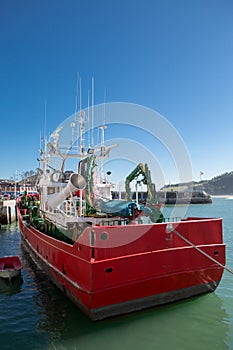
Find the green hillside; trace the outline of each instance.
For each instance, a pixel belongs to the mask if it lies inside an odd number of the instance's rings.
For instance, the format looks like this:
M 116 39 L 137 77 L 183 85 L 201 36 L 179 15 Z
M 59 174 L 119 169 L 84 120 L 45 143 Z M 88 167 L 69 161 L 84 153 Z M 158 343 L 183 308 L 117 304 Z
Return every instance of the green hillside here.
M 199 182 L 199 185 L 203 186 L 204 190 L 208 193 L 212 195 L 228 195 L 233 194 L 233 171 L 228 173 L 227 172 L 219 176 L 217 176 L 210 180 L 206 181 Z
M 163 190 L 177 190 L 175 191 L 183 190 L 187 189 L 193 186 L 193 189 L 198 190 L 203 190 L 207 192 L 208 194 L 213 195 L 233 195 L 233 171 L 231 172 L 227 172 L 221 175 L 215 177 L 210 180 L 205 180 L 198 182 L 188 183 L 184 183 L 168 185 L 164 186 Z

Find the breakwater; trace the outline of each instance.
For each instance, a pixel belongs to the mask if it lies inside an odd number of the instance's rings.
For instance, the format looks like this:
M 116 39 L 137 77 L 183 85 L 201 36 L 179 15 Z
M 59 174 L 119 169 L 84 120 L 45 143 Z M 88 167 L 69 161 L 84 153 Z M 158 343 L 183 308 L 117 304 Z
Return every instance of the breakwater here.
M 16 201 L 14 200 L 2 200 L 4 201 L 0 201 L 0 225 L 3 225 L 10 224 L 15 221 L 16 221 L 17 217 L 16 206 Z

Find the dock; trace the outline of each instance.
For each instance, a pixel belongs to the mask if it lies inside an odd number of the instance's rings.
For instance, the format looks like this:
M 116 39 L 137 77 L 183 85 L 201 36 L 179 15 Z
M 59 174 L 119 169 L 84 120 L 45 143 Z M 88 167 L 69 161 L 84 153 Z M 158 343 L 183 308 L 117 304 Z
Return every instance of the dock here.
M 2 224 L 3 225 L 11 224 L 13 222 L 17 220 L 16 207 L 16 200 L 1 200 L 0 203 L 0 228 Z

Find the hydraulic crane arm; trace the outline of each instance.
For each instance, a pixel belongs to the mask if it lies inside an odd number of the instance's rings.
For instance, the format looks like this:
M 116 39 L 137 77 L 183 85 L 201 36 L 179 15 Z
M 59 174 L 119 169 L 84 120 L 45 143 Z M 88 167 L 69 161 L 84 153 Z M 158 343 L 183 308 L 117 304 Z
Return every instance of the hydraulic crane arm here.
M 141 174 L 142 178 L 141 180 L 143 184 L 147 185 L 148 197 L 147 202 L 150 203 L 155 203 L 156 201 L 156 194 L 154 190 L 153 189 L 150 171 L 147 164 L 139 163 L 136 167 L 127 177 L 125 181 L 126 198 L 128 201 L 131 200 L 131 193 L 130 184 L 133 180 L 138 178 Z

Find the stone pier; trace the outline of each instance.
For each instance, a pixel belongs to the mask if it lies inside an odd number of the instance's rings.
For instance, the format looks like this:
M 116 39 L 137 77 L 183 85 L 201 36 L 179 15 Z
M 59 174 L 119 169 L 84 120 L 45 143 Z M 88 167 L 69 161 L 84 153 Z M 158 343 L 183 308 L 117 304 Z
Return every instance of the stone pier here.
M 3 200 L 5 201 L 0 201 L 0 225 L 9 224 L 17 220 L 16 209 L 16 201 L 14 200 Z

